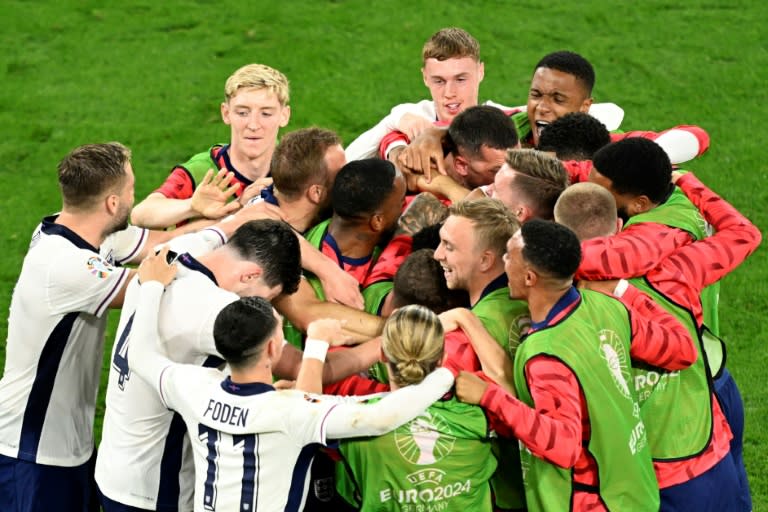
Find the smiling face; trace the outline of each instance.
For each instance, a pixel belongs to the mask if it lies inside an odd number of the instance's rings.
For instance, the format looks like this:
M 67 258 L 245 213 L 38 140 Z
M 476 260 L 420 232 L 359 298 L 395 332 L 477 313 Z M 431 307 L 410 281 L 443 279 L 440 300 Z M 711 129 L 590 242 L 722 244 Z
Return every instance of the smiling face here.
M 442 266 L 448 289 L 469 290 L 479 264 L 479 258 L 477 254 L 473 222 L 465 217 L 451 215 L 446 220 L 439 232 L 440 242 L 433 256 Z
M 231 126 L 231 154 L 234 160 L 248 161 L 266 159 L 270 159 L 277 143 L 277 136 L 279 128 L 286 126 L 290 117 L 290 107 L 281 104 L 276 94 L 267 88 L 244 88 L 237 91 L 235 95 L 221 105 L 221 112 L 224 123 Z
M 536 147 L 539 142 L 540 131 L 550 123 L 570 112 L 588 112 L 593 101 L 584 85 L 574 75 L 550 68 L 540 67 L 534 73 L 530 87 L 527 105 L 527 113 L 533 136 L 533 142 Z
M 424 83 L 429 89 L 436 108 L 437 117 L 439 121 L 450 122 L 454 117 L 467 108 L 477 105 L 478 101 L 479 87 L 484 75 L 484 64 L 470 57 L 442 59 L 427 58 L 422 69 Z

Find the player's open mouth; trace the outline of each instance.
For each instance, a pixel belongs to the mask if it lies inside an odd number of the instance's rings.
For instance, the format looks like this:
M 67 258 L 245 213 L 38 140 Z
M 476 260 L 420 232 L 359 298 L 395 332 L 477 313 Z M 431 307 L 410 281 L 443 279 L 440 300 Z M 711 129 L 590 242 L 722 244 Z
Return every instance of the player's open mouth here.
M 540 137 L 543 132 L 550 123 L 546 121 L 536 121 L 536 135 Z
M 455 115 L 459 113 L 461 103 L 452 103 L 450 104 L 445 104 L 445 108 L 450 114 Z

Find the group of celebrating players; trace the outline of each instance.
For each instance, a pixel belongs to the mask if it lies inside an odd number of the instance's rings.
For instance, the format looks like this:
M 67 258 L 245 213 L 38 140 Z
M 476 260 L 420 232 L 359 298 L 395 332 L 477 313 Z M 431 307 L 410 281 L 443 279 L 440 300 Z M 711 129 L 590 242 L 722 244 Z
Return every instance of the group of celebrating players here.
M 593 103 L 594 69 L 584 57 L 566 50 L 547 54 L 534 68 L 526 105 L 512 108 L 477 100 L 484 71 L 477 40 L 460 28 L 444 28 L 424 44 L 422 74 L 432 99 L 401 105 L 346 147 L 332 130 L 307 127 L 276 137 L 290 119 L 288 79 L 279 71 L 258 63 L 241 67 L 227 80 L 221 118 L 231 127 L 231 142 L 215 145 L 174 168 L 163 184 L 135 207 L 131 150 L 116 142 L 79 146 L 58 164 L 62 211 L 44 219 L 35 231 L 12 298 L 4 375 L 0 381 L 0 511 L 178 511 L 375 510 L 419 512 L 448 510 L 553 511 L 752 510 L 742 453 L 744 416 L 739 390 L 725 365 L 725 346 L 718 336 L 718 281 L 745 260 L 760 244 L 760 232 L 748 219 L 680 166 L 708 150 L 709 136 L 697 126 L 678 126 L 662 132 L 619 131 L 624 111 L 612 103 Z M 102 435 L 97 452 L 93 431 L 108 308 L 122 308 L 111 356 Z

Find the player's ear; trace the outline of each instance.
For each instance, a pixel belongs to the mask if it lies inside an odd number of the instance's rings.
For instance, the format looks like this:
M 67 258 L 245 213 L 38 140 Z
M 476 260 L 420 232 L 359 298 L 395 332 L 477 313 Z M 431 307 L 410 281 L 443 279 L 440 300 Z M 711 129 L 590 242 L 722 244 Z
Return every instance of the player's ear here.
M 479 263 L 481 271 L 486 271 L 492 268 L 496 261 L 497 256 L 490 250 L 486 250 L 481 253 Z
M 593 103 L 593 97 L 589 97 L 584 99 L 580 107 L 579 111 L 583 113 L 588 113 L 590 108 Z
M 316 184 L 311 184 L 308 188 L 306 193 L 308 200 L 314 204 L 320 204 L 323 200 L 325 189 L 322 185 Z
M 119 206 L 120 198 L 115 194 L 109 194 L 105 199 L 105 206 L 107 211 L 110 215 L 114 215 L 117 211 Z
M 467 159 L 459 154 L 455 154 L 453 160 L 454 168 L 459 175 L 463 176 L 467 176 L 469 172 L 469 163 Z
M 530 208 L 526 205 L 519 205 L 517 209 L 513 212 L 521 224 L 522 223 L 532 218 L 533 218 L 533 213 Z
M 285 105 L 281 110 L 280 115 L 281 117 L 279 126 L 282 128 L 286 126 L 289 122 L 291 113 L 291 109 L 289 105 Z
M 370 229 L 374 232 L 379 232 L 383 230 L 385 226 L 384 225 L 384 219 L 383 215 L 379 212 L 372 215 L 369 219 L 369 225 Z
M 226 125 L 230 125 L 231 124 L 230 115 L 230 111 L 228 102 L 223 102 L 220 107 L 222 119 L 223 121 Z
M 627 212 L 630 217 L 639 214 L 644 213 L 652 209 L 656 205 L 645 195 L 641 195 L 632 199 L 629 203 L 627 207 Z
M 241 272 L 240 276 L 240 280 L 243 284 L 250 285 L 254 284 L 254 282 L 262 276 L 263 270 L 259 264 L 252 262 L 248 262 L 245 269 Z

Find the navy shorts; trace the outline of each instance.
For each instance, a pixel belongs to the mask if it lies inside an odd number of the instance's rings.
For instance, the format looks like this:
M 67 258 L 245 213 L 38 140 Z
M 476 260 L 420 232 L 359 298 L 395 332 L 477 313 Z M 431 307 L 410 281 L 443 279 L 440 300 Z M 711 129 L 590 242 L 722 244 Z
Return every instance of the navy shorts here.
M 719 378 L 714 381 L 715 392 L 727 421 L 733 433 L 733 438 L 730 443 L 731 451 L 739 476 L 741 488 L 741 507 L 733 512 L 748 512 L 752 510 L 751 494 L 743 457 L 743 439 L 745 420 L 743 400 L 735 381 L 728 370 L 724 368 Z
M 660 512 L 713 512 L 736 511 L 741 510 L 741 492 L 738 471 L 730 451 L 721 461 L 704 473 L 686 482 L 660 490 L 661 505 Z
M 4 512 L 99 512 L 98 501 L 95 490 L 94 473 L 95 450 L 93 457 L 83 465 L 72 467 L 49 466 L 0 455 L 0 509 Z

